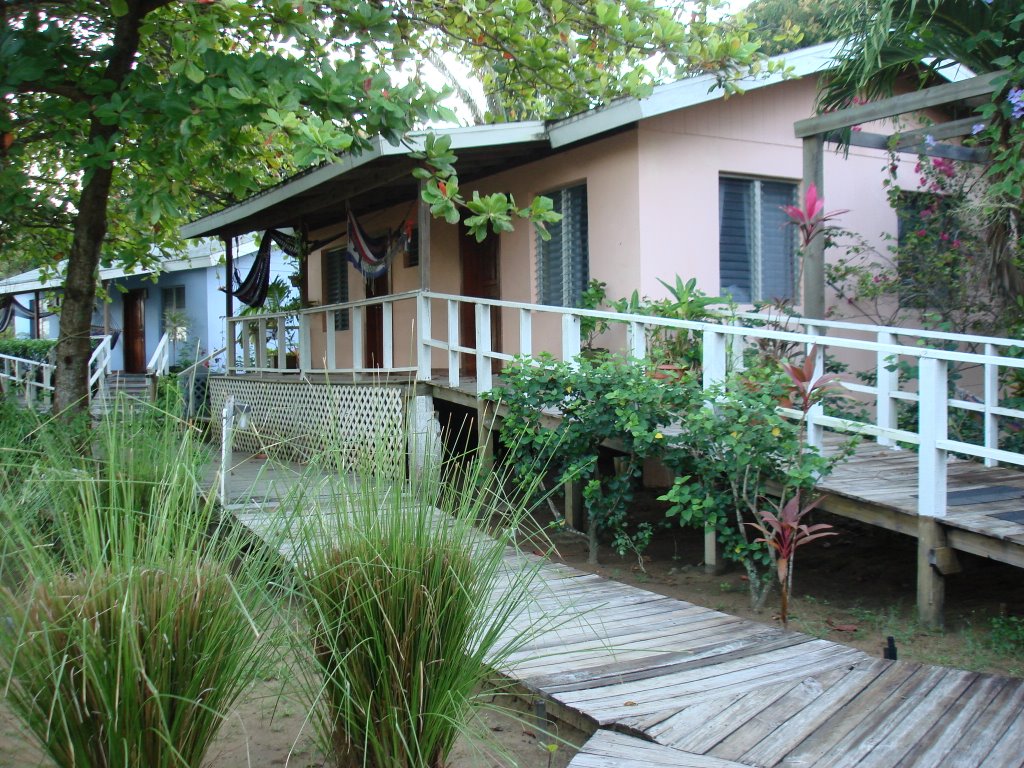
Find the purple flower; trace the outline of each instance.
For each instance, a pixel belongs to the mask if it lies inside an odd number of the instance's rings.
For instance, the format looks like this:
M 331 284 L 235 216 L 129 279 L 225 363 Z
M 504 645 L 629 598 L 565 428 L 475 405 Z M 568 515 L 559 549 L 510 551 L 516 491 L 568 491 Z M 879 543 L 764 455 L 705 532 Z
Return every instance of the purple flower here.
M 925 144 L 929 147 L 935 147 L 937 142 L 933 135 L 927 134 L 924 138 Z
M 977 135 L 983 131 L 986 127 L 984 123 L 977 123 L 972 126 L 971 135 Z M 989 3 L 992 0 L 988 0 Z
M 1012 87 L 1008 93 L 1007 100 L 1012 108 L 1011 117 L 1016 120 L 1024 117 L 1024 89 L 1017 87 Z

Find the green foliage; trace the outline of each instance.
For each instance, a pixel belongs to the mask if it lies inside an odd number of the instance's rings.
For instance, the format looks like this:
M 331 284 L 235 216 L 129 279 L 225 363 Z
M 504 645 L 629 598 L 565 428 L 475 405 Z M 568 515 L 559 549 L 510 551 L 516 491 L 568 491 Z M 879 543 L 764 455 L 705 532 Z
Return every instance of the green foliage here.
M 516 360 L 503 371 L 502 385 L 484 396 L 501 402 L 507 410 L 500 436 L 507 449 L 507 464 L 526 481 L 535 479 L 538 468 L 547 468 L 560 484 L 573 480 L 581 485 L 587 517 L 591 560 L 596 560 L 599 533 L 610 536 L 619 552 L 642 549 L 652 534 L 648 527 L 631 532 L 627 513 L 645 457 L 659 455 L 668 439 L 664 429 L 702 397 L 692 376 L 669 380 L 651 378 L 643 364 L 610 355 L 594 359 L 581 357 L 571 362 L 559 362 L 549 357 Z M 602 447 L 609 443 L 624 454 L 617 463 L 602 459 Z M 543 412 L 557 412 L 560 418 L 547 422 L 541 417 Z
M 1017 616 L 999 616 L 991 619 L 990 628 L 989 644 L 993 652 L 1007 656 L 1018 656 L 1024 653 L 1024 619 Z
M 825 457 L 804 443 L 803 423 L 794 423 L 777 412 L 778 403 L 792 394 L 783 372 L 776 366 L 736 373 L 704 393 L 702 405 L 678 413 L 680 433 L 671 439 L 664 461 L 678 475 L 673 487 L 661 498 L 671 504 L 667 514 L 677 519 L 681 525 L 716 531 L 725 557 L 740 563 L 748 573 L 752 607 L 762 607 L 770 591 L 775 562 L 771 548 L 758 540 L 750 525 L 762 522 L 759 513 L 769 495 L 789 499 L 799 494 L 808 499 L 818 480 L 827 475 L 843 455 Z
M 744 11 L 745 18 L 754 24 L 766 52 L 773 55 L 787 53 L 798 48 L 808 47 L 834 40 L 837 36 L 836 20 L 849 11 L 852 6 L 861 4 L 862 0 L 753 0 Z
M 48 362 L 57 341 L 48 339 L 34 339 L 2 338 L 0 342 L 0 354 L 41 362 Z
M 151 418 L 141 421 L 117 412 L 98 428 L 93 452 L 39 450 L 20 457 L 18 470 L 34 478 L 0 493 L 0 542 L 5 556 L 0 562 L 0 613 L 9 625 L 0 635 L 0 671 L 8 704 L 43 751 L 59 766 L 145 765 L 184 768 L 202 764 L 226 715 L 240 695 L 267 668 L 272 649 L 272 613 L 263 588 L 271 573 L 268 562 L 254 554 L 240 559 L 245 543 L 235 529 L 222 525 L 211 503 L 201 497 L 197 469 L 201 450 L 192 434 Z
M 504 495 L 502 478 L 490 477 L 478 459 L 441 466 L 428 459 L 421 473 L 404 482 L 404 457 L 370 440 L 357 457 L 357 480 L 334 475 L 326 489 L 311 481 L 321 501 L 310 501 L 300 490 L 283 504 L 285 535 L 293 550 L 305 553 L 291 595 L 305 613 L 294 640 L 299 647 L 297 676 L 308 696 L 321 747 L 332 765 L 392 768 L 432 768 L 445 764 L 453 744 L 489 692 L 488 675 L 548 623 L 512 632 L 512 622 L 535 588 L 536 566 L 509 567 L 505 551 L 526 523 L 525 510 Z M 307 514 L 312 503 L 320 513 Z M 491 534 L 481 535 L 480 524 Z
M 858 102 L 892 95 L 899 80 L 913 77 L 923 86 L 933 83 L 937 73 L 962 65 L 978 75 L 1006 69 L 989 101 L 977 108 L 978 121 L 965 143 L 986 148 L 990 155 L 981 172 L 985 183 L 976 187 L 979 212 L 984 223 L 986 249 L 983 254 L 991 288 L 1011 300 L 1024 289 L 1024 278 L 1021 271 L 1021 201 L 1024 188 L 1024 108 L 1017 106 L 1024 80 L 1024 15 L 1017 0 L 873 0 L 851 5 L 836 23 L 846 44 L 821 96 L 822 109 L 842 108 Z
M 614 311 L 694 322 L 720 318 L 733 308 L 728 299 L 709 296 L 697 287 L 696 277 L 684 282 L 677 274 L 674 283 L 658 280 L 669 292 L 669 298 L 654 300 L 640 297 L 636 290 L 628 299 L 623 298 L 610 303 Z M 702 364 L 702 348 L 699 332 L 658 327 L 654 329 L 650 339 L 650 356 L 655 363 L 683 366 L 698 370 Z M 717 305 L 723 305 L 721 310 L 712 309 Z

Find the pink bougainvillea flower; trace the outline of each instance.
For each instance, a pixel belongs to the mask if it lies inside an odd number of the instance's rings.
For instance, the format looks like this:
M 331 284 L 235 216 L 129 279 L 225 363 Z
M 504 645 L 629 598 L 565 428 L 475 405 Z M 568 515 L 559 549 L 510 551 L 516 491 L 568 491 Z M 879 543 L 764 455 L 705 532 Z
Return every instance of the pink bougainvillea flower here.
M 824 228 L 825 222 L 847 212 L 847 209 L 840 210 L 824 213 L 824 199 L 818 195 L 816 186 L 813 182 L 808 185 L 803 207 L 796 205 L 782 206 L 782 210 L 799 229 L 801 233 L 802 246 L 806 247 Z

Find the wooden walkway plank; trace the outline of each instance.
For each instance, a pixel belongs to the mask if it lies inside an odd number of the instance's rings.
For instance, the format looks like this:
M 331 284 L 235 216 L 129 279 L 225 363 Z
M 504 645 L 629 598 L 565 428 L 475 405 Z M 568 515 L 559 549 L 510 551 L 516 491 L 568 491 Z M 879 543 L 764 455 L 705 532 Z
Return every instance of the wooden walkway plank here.
M 748 768 L 741 764 L 701 755 L 688 754 L 644 740 L 600 728 L 581 748 L 579 752 L 568 764 L 568 768 Z
M 960 741 L 962 736 L 988 707 L 1009 682 L 1005 679 L 986 675 L 981 675 L 976 677 L 972 683 L 950 707 L 947 716 L 933 722 L 930 728 L 921 736 L 917 745 L 896 764 L 896 768 L 926 768 L 932 766 L 947 764 L 949 755 Z
M 510 549 L 496 591 L 515 582 L 522 567 L 537 569 L 537 592 L 515 616 L 508 638 L 527 627 L 538 632 L 497 671 L 551 700 L 552 711 L 560 710 L 584 723 L 597 723 L 636 735 L 599 730 L 569 765 L 575 768 L 630 768 L 672 766 L 699 768 L 860 766 L 864 768 L 926 768 L 930 766 L 1005 768 L 1024 763 L 1024 685 L 1022 681 L 871 658 L 854 648 L 718 613 Z M 278 544 L 294 559 L 302 555 L 288 550 L 284 523 L 269 509 L 232 509 L 240 521 Z M 1001 535 L 1018 524 L 989 523 L 979 511 L 957 509 L 957 519 Z M 294 523 L 325 513 L 313 502 L 307 515 Z

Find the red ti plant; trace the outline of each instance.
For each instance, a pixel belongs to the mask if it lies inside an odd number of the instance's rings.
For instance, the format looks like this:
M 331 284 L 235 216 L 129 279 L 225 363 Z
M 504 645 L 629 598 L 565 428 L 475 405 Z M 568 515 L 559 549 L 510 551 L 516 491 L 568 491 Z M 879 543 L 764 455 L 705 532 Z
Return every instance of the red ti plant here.
M 821 523 L 808 525 L 802 521 L 821 501 L 821 497 L 815 499 L 805 506 L 801 506 L 800 494 L 798 492 L 785 503 L 779 502 L 775 510 L 757 510 L 761 523 L 747 523 L 763 535 L 755 541 L 766 543 L 770 547 L 776 567 L 781 593 L 780 619 L 784 627 L 788 627 L 788 606 L 792 585 L 794 560 L 797 548 L 819 538 L 827 536 L 837 535 L 829 524 Z
M 815 184 L 811 182 L 807 188 L 803 207 L 797 205 L 781 206 L 784 212 L 798 228 L 801 234 L 801 247 L 806 247 L 817 235 L 823 231 L 825 222 L 847 212 L 846 209 L 824 213 L 824 200 L 819 195 Z
M 802 444 L 810 408 L 823 402 L 826 397 L 841 393 L 843 388 L 839 375 L 834 373 L 825 373 L 815 378 L 815 368 L 820 347 L 814 346 L 807 353 L 801 366 L 785 361 L 779 363 L 790 379 L 784 406 L 796 408 L 801 412 L 800 423 Z

